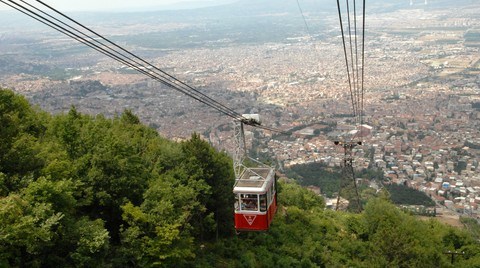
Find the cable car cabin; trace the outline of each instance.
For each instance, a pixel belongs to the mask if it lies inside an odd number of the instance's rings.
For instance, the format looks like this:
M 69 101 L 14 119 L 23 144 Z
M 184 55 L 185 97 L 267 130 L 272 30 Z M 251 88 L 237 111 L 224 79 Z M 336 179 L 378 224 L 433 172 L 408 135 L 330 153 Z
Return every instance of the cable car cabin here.
M 246 168 L 240 178 L 236 180 L 233 191 L 235 198 L 235 227 L 237 231 L 264 231 L 268 230 L 271 222 L 276 212 L 277 207 L 276 188 L 276 179 L 274 170 L 270 167 L 262 168 Z

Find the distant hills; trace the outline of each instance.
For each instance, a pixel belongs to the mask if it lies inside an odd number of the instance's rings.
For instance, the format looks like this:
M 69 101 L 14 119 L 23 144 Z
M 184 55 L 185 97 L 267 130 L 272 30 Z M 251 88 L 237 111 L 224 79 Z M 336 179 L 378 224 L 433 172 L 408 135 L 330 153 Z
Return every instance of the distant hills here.
M 232 19 L 241 19 L 245 21 L 249 20 L 255 17 L 264 16 L 292 15 L 296 17 L 300 17 L 300 12 L 296 0 L 290 0 L 283 1 L 273 0 L 241 0 L 237 1 L 233 0 L 218 2 L 208 0 L 204 1 L 188 1 L 175 4 L 153 6 L 146 10 L 145 8 L 131 9 L 127 12 L 120 10 L 113 12 L 68 12 L 83 22 L 87 23 L 91 23 L 95 21 L 106 21 L 110 23 L 119 22 L 137 22 L 139 23 L 154 20 L 160 22 L 185 22 L 209 20 Z M 377 13 L 390 12 L 400 9 L 435 8 L 446 8 L 462 6 L 479 3 L 474 0 L 460 0 L 456 1 L 444 0 L 429 0 L 426 6 L 424 0 L 414 0 L 411 6 L 409 0 L 396 0 L 392 1 L 372 0 L 367 2 L 367 14 Z M 307 19 L 317 16 L 321 13 L 327 13 L 332 15 L 336 15 L 337 9 L 336 1 L 326 0 L 299 0 L 299 3 Z M 8 11 L 0 11 L 0 30 L 3 25 L 14 26 L 25 23 L 24 15 L 18 12 Z M 357 8 L 361 7 L 363 1 L 358 1 Z M 31 20 L 28 20 L 28 24 L 32 25 Z M 345 4 L 341 2 L 342 7 Z M 18 18 L 22 18 L 21 22 Z

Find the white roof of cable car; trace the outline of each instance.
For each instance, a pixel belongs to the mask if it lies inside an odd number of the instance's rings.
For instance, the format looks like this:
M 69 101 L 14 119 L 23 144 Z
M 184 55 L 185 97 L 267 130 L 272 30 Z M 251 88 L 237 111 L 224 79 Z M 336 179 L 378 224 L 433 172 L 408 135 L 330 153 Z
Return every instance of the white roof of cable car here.
M 267 187 L 271 185 L 274 176 L 274 172 L 272 168 L 267 167 L 267 168 L 247 168 L 241 176 L 240 179 L 236 180 L 233 192 L 236 193 L 262 193 L 266 192 Z

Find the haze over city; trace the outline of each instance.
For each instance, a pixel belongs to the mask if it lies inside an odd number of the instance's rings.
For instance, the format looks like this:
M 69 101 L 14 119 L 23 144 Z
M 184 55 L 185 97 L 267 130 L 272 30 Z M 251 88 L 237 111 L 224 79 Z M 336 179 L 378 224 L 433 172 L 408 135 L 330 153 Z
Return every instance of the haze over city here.
M 60 10 L 64 11 L 79 11 L 124 12 L 153 11 L 165 9 L 193 9 L 201 7 L 215 6 L 233 2 L 235 0 L 220 0 L 216 1 L 202 0 L 164 0 L 160 1 L 152 0 L 124 1 L 116 1 L 112 0 L 96 1 L 90 0 L 78 1 L 53 0 L 43 1 L 43 2 Z M 1 5 L 0 10 L 11 10 L 11 8 L 5 5 Z

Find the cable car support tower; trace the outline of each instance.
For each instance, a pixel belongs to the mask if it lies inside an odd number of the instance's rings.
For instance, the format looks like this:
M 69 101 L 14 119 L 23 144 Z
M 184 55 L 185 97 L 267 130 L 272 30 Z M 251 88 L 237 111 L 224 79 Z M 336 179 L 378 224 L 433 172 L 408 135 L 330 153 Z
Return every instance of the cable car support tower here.
M 364 55 L 365 41 L 365 0 L 361 6 L 363 13 L 361 17 L 362 21 L 362 33 L 357 32 L 357 1 L 353 0 L 346 0 L 343 12 L 340 4 L 340 0 L 337 0 L 337 5 L 341 32 L 347 77 L 350 93 L 351 104 L 357 132 L 349 139 L 340 140 L 334 141 L 334 144 L 343 148 L 342 174 L 337 199 L 336 210 L 339 209 L 342 194 L 351 198 L 355 198 L 356 202 L 349 204 L 350 209 L 361 213 L 362 208 L 354 170 L 354 148 L 364 143 L 360 140 L 362 135 L 357 135 L 358 133 L 362 134 L 362 129 L 364 110 L 364 71 L 365 59 Z M 348 23 L 344 28 L 344 21 L 342 18 L 342 13 L 347 17 L 346 22 Z M 361 48 L 359 48 L 359 35 L 361 35 Z
M 347 142 L 335 141 L 335 145 L 341 146 L 343 147 L 344 155 L 342 165 L 342 173 L 341 177 L 339 190 L 337 198 L 336 206 L 336 210 L 338 210 L 340 205 L 342 193 L 347 192 L 348 196 L 355 196 L 355 207 L 357 212 L 361 212 L 362 208 L 355 175 L 353 164 L 353 149 L 358 145 L 362 145 L 361 141 L 354 142 L 354 141 Z M 353 189 L 350 186 L 352 185 L 353 180 Z M 349 204 L 350 207 L 353 207 L 352 204 Z M 351 193 L 352 189 L 355 193 Z

